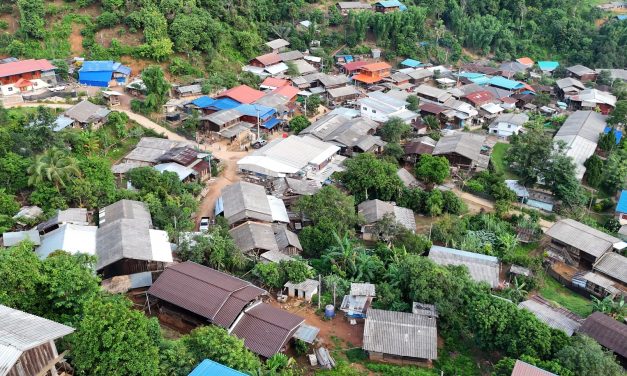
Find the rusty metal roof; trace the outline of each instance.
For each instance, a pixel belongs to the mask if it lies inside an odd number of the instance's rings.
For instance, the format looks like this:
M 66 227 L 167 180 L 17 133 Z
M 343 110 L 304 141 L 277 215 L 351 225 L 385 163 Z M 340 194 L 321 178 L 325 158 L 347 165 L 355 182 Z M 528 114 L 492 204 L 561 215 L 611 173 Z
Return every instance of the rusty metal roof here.
M 586 319 L 581 327 L 580 326 L 579 332 L 587 335 L 596 340 L 598 343 L 623 357 L 627 357 L 627 325 L 620 322 L 600 312 L 595 312 Z
M 304 322 L 303 318 L 265 303 L 260 303 L 248 309 L 235 325 L 231 334 L 243 339 L 246 347 L 252 351 L 266 358 L 271 356 L 281 351 L 286 342 L 292 337 L 300 325 Z
M 233 322 L 248 303 L 257 299 L 262 295 L 267 294 L 265 290 L 259 288 L 246 281 L 222 272 L 188 261 L 167 268 L 155 282 L 148 291 L 150 295 L 204 317 L 213 323 L 225 328 L 229 328 Z

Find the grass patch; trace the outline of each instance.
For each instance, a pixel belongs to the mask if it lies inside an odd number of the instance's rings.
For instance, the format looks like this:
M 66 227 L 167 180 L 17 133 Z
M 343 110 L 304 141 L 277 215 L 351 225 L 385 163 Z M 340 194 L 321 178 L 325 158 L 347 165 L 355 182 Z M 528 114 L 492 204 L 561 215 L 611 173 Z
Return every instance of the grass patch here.
M 544 286 L 539 291 L 541 296 L 562 306 L 583 317 L 586 317 L 592 313 L 592 305 L 591 301 L 579 295 L 563 286 L 556 280 L 549 276 L 544 279 Z
M 363 350 L 360 348 L 355 348 L 345 351 L 346 358 L 352 363 L 356 363 L 365 361 L 368 357 L 367 353 Z
M 506 179 L 516 179 L 517 177 L 509 168 L 506 163 L 504 159 L 506 153 L 510 146 L 510 144 L 502 143 L 496 143 L 493 148 L 491 156 L 491 160 L 494 167 L 494 170 L 498 173 L 503 173 Z
M 378 375 L 384 375 L 407 376 L 435 376 L 440 375 L 440 373 L 432 369 L 421 368 L 417 367 L 407 366 L 397 366 L 385 364 L 375 363 L 368 363 L 364 365 L 368 370 L 373 372 Z

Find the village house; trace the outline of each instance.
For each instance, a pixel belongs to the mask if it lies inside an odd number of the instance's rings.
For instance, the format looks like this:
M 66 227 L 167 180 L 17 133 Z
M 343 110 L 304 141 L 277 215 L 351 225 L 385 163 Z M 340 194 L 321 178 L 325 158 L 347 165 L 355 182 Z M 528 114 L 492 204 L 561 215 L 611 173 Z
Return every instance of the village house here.
M 518 307 L 529 311 L 541 321 L 548 325 L 549 327 L 560 330 L 567 334 L 568 336 L 572 336 L 580 327 L 582 319 L 573 313 L 562 307 L 556 307 L 548 301 L 537 295 L 518 304 Z
M 247 221 L 268 222 L 278 222 L 289 223 L 287 212 L 283 201 L 273 196 L 266 194 L 266 190 L 263 186 L 243 181 L 223 187 L 221 195 L 216 204 L 215 215 L 223 213 L 230 226 L 233 227 Z
M 461 98 L 461 100 L 468 103 L 472 105 L 476 108 L 479 108 L 484 105 L 491 103 L 495 103 L 496 99 L 494 97 L 489 91 L 485 90 L 481 90 L 479 91 L 475 91 L 468 94 Z
M 407 10 L 407 7 L 399 1 L 397 0 L 388 0 L 386 1 L 380 1 L 374 4 L 374 9 L 376 12 L 383 13 L 388 13 L 396 11 L 403 11 Z
M 391 65 L 385 62 L 378 62 L 376 63 L 371 63 L 364 65 L 359 68 L 359 73 L 353 76 L 352 79 L 366 85 L 371 85 L 377 83 L 381 81 L 385 78 L 391 76 Z
M 37 60 L 33 59 L 29 59 L 27 60 L 21 60 L 0 64 L 0 84 L 2 87 L 3 95 L 9 95 L 13 94 L 9 89 L 7 94 L 4 88 L 16 83 L 21 80 L 31 81 L 40 80 L 46 84 L 51 86 L 56 84 L 55 68 L 48 60 L 42 59 Z
M 72 224 L 82 226 L 90 225 L 92 213 L 85 208 L 69 208 L 64 210 L 57 210 L 53 216 L 44 222 L 37 225 L 37 229 L 41 235 L 48 233 L 60 227 L 64 224 Z
M 279 38 L 280 39 L 276 39 L 266 42 L 265 45 L 272 50 L 273 53 L 278 53 L 283 51 L 291 44 L 287 41 Z
M 627 257 L 621 255 L 615 252 L 607 252 L 598 259 L 593 265 L 593 271 L 597 274 L 601 275 L 606 278 L 610 279 L 612 283 L 606 285 L 611 285 L 614 289 L 622 290 L 619 294 L 627 296 Z M 604 287 L 603 285 L 598 287 Z
M 500 137 L 506 138 L 514 135 L 518 135 L 523 128 L 524 124 L 529 121 L 529 116 L 523 113 L 507 113 L 499 116 L 490 124 L 489 129 L 489 134 L 494 134 Z
M 297 235 L 289 229 L 287 225 L 282 223 L 272 223 L 272 226 L 276 242 L 280 251 L 284 254 L 289 256 L 298 255 L 302 252 L 303 248 Z
M 339 2 L 335 5 L 343 16 L 347 16 L 349 12 L 362 11 L 366 10 L 367 11 L 372 11 L 372 7 L 369 3 L 365 3 L 358 1 L 352 1 L 348 2 Z
M 415 94 L 419 97 L 431 101 L 438 103 L 443 103 L 452 98 L 452 95 L 446 91 L 435 87 L 423 84 L 419 86 L 415 89 Z
M 36 228 L 24 231 L 20 231 L 6 232 L 2 234 L 2 238 L 0 242 L 0 247 L 9 247 L 14 246 L 25 240 L 31 241 L 34 245 L 38 246 L 41 244 L 41 240 L 40 235 Z
M 416 225 L 413 210 L 395 205 L 397 204 L 376 199 L 362 202 L 357 206 L 358 213 L 364 217 L 365 223 L 361 228 L 362 237 L 366 240 L 377 240 L 380 234 L 376 234 L 376 224 L 388 216 L 400 226 L 411 232 L 416 232 Z
M 372 300 L 376 297 L 376 289 L 374 284 L 368 283 L 351 283 L 349 294 L 344 296 L 340 307 L 340 310 L 346 313 L 346 317 L 355 319 L 356 318 L 365 318 L 368 310 L 372 304 Z
M 78 73 L 79 73 L 79 83 L 87 86 L 106 87 L 111 87 L 121 85 L 125 85 L 131 73 L 131 69 L 118 62 L 110 61 L 83 61 Z
M 377 123 L 367 118 L 357 117 L 350 119 L 342 115 L 327 114 L 299 133 L 305 135 L 310 135 L 323 141 L 338 145 L 341 149 L 339 153 L 349 156 L 354 153 L 367 152 L 380 153 L 386 144 L 379 136 L 373 136 L 377 128 Z
M 363 347 L 371 360 L 403 364 L 431 364 L 431 361 L 437 359 L 437 331 L 436 318 L 430 315 L 417 314 L 402 312 L 388 311 L 370 308 L 367 312 L 364 329 L 363 342 Z
M 202 182 L 211 177 L 210 154 L 199 152 L 187 146 L 173 148 L 165 152 L 158 160 L 161 163 L 154 166 L 159 172 L 168 171 L 175 172 L 178 174 L 181 181 L 197 181 Z
M 420 182 L 405 168 L 402 167 L 397 170 L 397 175 L 401 180 L 403 184 L 406 188 L 414 188 L 419 187 L 424 188 L 424 185 Z
M 495 289 L 500 286 L 500 263 L 498 258 L 491 256 L 444 247 L 433 245 L 430 250 L 428 257 L 437 264 L 445 266 L 450 265 L 465 265 L 468 269 L 471 278 L 478 282 L 486 282 L 491 288 Z
M 557 80 L 555 84 L 556 84 L 560 98 L 564 99 L 568 99 L 572 96 L 576 95 L 580 92 L 585 89 L 585 85 L 580 81 L 572 77 L 568 77 Z
M 361 116 L 365 118 L 373 120 L 377 122 L 385 122 L 393 118 L 398 118 L 409 124 L 413 123 L 418 118 L 418 114 L 406 108 L 408 104 L 406 101 L 398 99 L 386 93 L 375 91 L 376 92 L 369 93 L 367 97 L 359 99 L 357 102 L 360 107 Z
M 598 110 L 602 115 L 608 115 L 616 106 L 617 99 L 613 94 L 595 89 L 585 89 L 574 95 L 569 98 L 571 106 L 575 109 L 588 110 L 594 111 Z
M 328 97 L 330 102 L 337 105 L 345 103 L 348 101 L 352 101 L 358 98 L 361 94 L 359 90 L 352 86 L 346 86 L 327 90 Z
M 447 158 L 452 166 L 470 170 L 482 171 L 488 168 L 491 150 L 485 147 L 486 137 L 481 135 L 462 132 L 454 132 L 443 136 L 437 143 L 431 155 L 442 156 Z
M 560 66 L 559 62 L 555 61 L 538 61 L 537 63 L 538 67 L 542 73 L 547 74 L 552 74 L 552 72 Z
M 59 354 L 56 346 L 55 341 L 74 332 L 74 328 L 37 316 L 2 305 L 0 305 L 0 375 L 7 376 L 49 375 L 54 376 L 60 375 L 56 368 L 57 364 L 63 362 L 67 351 Z
M 256 258 L 267 252 L 278 252 L 279 248 L 271 225 L 266 223 L 250 222 L 245 222 L 230 229 L 229 233 L 237 246 L 244 254 L 251 255 Z
M 620 80 L 624 82 L 627 82 L 627 69 L 598 69 L 596 70 L 597 74 L 601 74 L 602 71 L 608 71 L 612 80 Z
M 553 373 L 544 370 L 525 362 L 520 360 L 516 360 L 514 367 L 512 371 L 511 376 L 558 376 Z
M 300 59 L 304 59 L 304 54 L 301 52 L 297 50 L 291 50 L 293 51 L 288 51 L 282 52 L 278 54 L 282 62 L 288 62 Z
M 97 105 L 87 100 L 84 100 L 64 111 L 63 116 L 72 120 L 74 127 L 79 127 L 84 129 L 90 127 L 93 129 L 97 129 L 106 122 L 111 111 L 103 106 Z
M 153 284 L 148 291 L 151 304 L 157 303 L 160 312 L 168 317 L 168 321 L 177 327 L 188 328 L 209 323 L 216 325 L 228 330 L 233 335 L 243 340 L 246 348 L 263 357 L 267 358 L 284 350 L 304 320 L 300 317 L 260 301 L 263 297 L 269 295 L 266 291 L 255 286 L 248 282 L 222 272 L 188 261 L 168 267 Z
M 527 65 L 516 61 L 507 61 L 509 62 L 504 62 L 499 66 L 500 74 L 508 78 L 511 78 L 518 73 L 526 73 L 531 67 Z
M 491 86 L 509 91 L 516 93 L 518 93 L 524 90 L 525 86 L 523 83 L 500 76 L 495 76 L 489 79 L 488 85 Z
M 250 66 L 264 68 L 280 63 L 282 60 L 278 53 L 271 52 L 263 55 L 258 56 L 252 59 L 249 63 Z
M 183 85 L 177 85 L 173 87 L 174 95 L 177 98 L 183 98 L 192 96 L 201 95 L 202 93 L 202 85 L 195 83 L 197 84 Z
M 240 103 L 245 104 L 249 104 L 254 102 L 264 96 L 265 94 L 264 92 L 257 90 L 245 85 L 241 85 L 222 92 L 215 97 L 220 98 L 229 98 Z
M 619 239 L 579 222 L 569 219 L 562 219 L 557 222 L 546 231 L 548 242 L 546 246 L 550 257 L 565 261 L 568 264 L 579 268 L 583 270 L 591 270 L 593 265 L 605 254 L 614 250 L 619 251 L 625 248 L 626 244 Z
M 552 139 L 557 142 L 561 141 L 565 143 L 567 156 L 572 157 L 576 167 L 576 176 L 580 181 L 584 175 L 586 170 L 585 163 L 588 158 L 593 155 L 597 147 L 599 136 L 606 127 L 606 116 L 593 111 L 576 111 L 569 116 Z
M 83 253 L 90 255 L 96 255 L 96 249 L 97 227 L 84 224 L 63 223 L 57 228 L 41 236 L 40 240 L 40 244 L 34 251 L 40 259 L 44 259 L 57 250 L 61 250 L 71 254 Z
M 128 275 L 145 272 L 162 271 L 168 264 L 173 262 L 172 253 L 172 246 L 169 242 L 169 237 L 166 231 L 153 229 L 152 219 L 146 204 L 138 201 L 124 199 L 99 210 L 99 227 L 96 234 L 96 253 L 98 257 L 96 269 L 105 279 L 120 275 Z
M 596 340 L 600 345 L 614 353 L 624 366 L 627 362 L 627 325 L 603 313 L 599 312 L 595 312 L 586 318 L 579 330 L 579 333 L 586 335 Z
M 265 146 L 242 159 L 237 162 L 238 168 L 243 173 L 263 179 L 282 177 L 301 177 L 322 182 L 326 181 L 334 172 L 342 170 L 341 164 L 345 158 L 337 155 L 340 150 L 339 146 L 319 140 L 310 136 L 297 136 L 293 135 L 283 139 L 277 139 L 270 142 Z
M 289 80 L 285 79 L 278 78 L 272 77 L 266 77 L 260 85 L 261 90 L 262 89 L 269 90 L 273 90 L 284 86 L 288 86 L 291 85 Z
M 319 284 L 317 280 L 307 279 L 300 283 L 286 282 L 283 287 L 287 290 L 287 296 L 304 300 L 310 303 L 314 295 L 318 294 L 319 288 Z
M 576 65 L 565 68 L 568 73 L 569 77 L 573 77 L 583 82 L 590 81 L 595 81 L 598 75 L 596 71 L 582 65 Z
M 426 135 L 417 139 L 412 140 L 405 144 L 404 151 L 405 149 L 405 154 L 404 158 L 406 162 L 413 164 L 417 162 L 421 155 L 427 154 L 431 155 L 437 143 L 436 141 Z

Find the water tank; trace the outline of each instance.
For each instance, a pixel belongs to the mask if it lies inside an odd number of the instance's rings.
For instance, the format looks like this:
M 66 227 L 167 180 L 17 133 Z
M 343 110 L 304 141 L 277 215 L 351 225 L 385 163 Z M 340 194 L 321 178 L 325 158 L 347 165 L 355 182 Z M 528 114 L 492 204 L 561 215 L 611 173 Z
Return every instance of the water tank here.
M 329 304 L 330 305 L 325 306 L 325 317 L 328 318 L 333 318 L 335 315 L 335 308 L 334 306 Z

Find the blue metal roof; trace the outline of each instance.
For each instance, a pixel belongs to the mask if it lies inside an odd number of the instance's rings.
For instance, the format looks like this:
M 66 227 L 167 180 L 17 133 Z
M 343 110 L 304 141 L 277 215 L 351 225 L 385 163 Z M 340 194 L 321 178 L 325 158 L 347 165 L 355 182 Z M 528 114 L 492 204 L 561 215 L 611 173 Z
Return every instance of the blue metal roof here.
M 537 63 L 540 69 L 544 71 L 552 71 L 559 67 L 559 62 L 555 61 L 538 61 Z
M 622 190 L 618 203 L 616 207 L 616 211 L 622 213 L 627 213 L 627 190 Z
M 408 58 L 406 59 L 400 63 L 401 65 L 414 68 L 422 65 L 422 63 L 420 61 Z
M 499 87 L 504 88 L 509 90 L 513 90 L 523 88 L 524 86 L 523 84 L 517 81 L 511 80 L 501 76 L 495 76 L 490 79 L 489 83 L 490 85 Z
M 109 82 L 112 78 L 112 71 L 79 71 L 79 82 L 86 85 L 103 87 L 107 87 Z
M 615 129 L 614 130 L 614 131 L 616 139 L 616 144 L 619 144 L 622 137 L 622 131 Z M 610 127 L 606 127 L 604 130 L 604 134 L 605 134 L 609 133 L 612 128 Z
M 617 15 L 616 18 L 621 21 L 627 20 L 627 15 Z
M 208 359 L 204 359 L 188 376 L 248 376 L 243 373 L 221 364 Z
M 265 119 L 270 116 L 277 112 L 276 110 L 270 107 L 262 105 L 256 104 L 243 104 L 236 107 L 235 109 L 241 113 L 246 116 L 258 116 L 262 119 Z
M 405 10 L 408 8 L 398 0 L 388 0 L 386 1 L 380 1 L 375 4 L 379 5 L 385 8 L 388 8 L 399 7 L 400 10 Z
M 215 216 L 217 216 L 222 213 L 223 213 L 224 209 L 223 204 L 223 200 L 221 195 L 217 200 L 215 204 L 214 213 Z
M 473 72 L 463 72 L 459 74 L 459 77 L 462 77 L 470 79 L 474 79 L 487 76 L 485 74 Z
M 272 118 L 270 119 L 264 123 L 263 122 L 263 127 L 268 128 L 266 129 L 271 129 L 275 126 L 280 123 L 280 120 L 276 118 Z
M 113 61 L 84 61 L 79 71 L 80 72 L 91 72 L 108 71 L 113 72 L 115 69 Z
M 451 254 L 455 254 L 464 257 L 471 258 L 488 261 L 493 262 L 498 262 L 498 258 L 493 256 L 485 255 L 477 253 L 464 251 L 450 248 L 433 245 L 430 250 L 434 250 Z
M 240 106 L 241 103 L 237 101 L 230 98 L 221 98 L 216 100 L 212 103 L 211 107 L 215 108 L 219 110 L 225 110 L 234 108 Z
M 131 72 L 131 68 L 121 64 L 118 64 L 120 65 L 116 67 L 115 70 L 116 73 L 121 73 L 128 76 Z
M 200 108 L 206 108 L 212 105 L 216 100 L 207 96 L 203 96 L 191 101 L 193 102 L 191 103 Z

